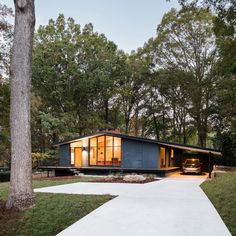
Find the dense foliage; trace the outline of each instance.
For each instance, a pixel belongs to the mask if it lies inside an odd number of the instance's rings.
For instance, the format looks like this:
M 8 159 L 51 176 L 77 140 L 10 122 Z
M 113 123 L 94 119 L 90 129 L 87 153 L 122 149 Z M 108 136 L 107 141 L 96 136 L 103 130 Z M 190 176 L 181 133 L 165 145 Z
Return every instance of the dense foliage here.
M 215 103 L 216 107 L 216 113 L 214 121 L 214 130 L 215 134 L 213 141 L 215 146 L 222 149 L 224 154 L 225 159 L 222 164 L 236 165 L 236 152 L 235 148 L 236 138 L 236 110 L 235 106 L 236 100 L 236 28 L 236 5 L 235 0 L 178 0 L 184 6 L 193 6 L 191 7 L 203 6 L 212 11 L 214 15 L 213 22 L 213 31 L 216 37 L 217 48 L 219 55 L 215 68 L 214 75 L 218 78 L 217 89 L 217 98 Z
M 10 96 L 9 79 L 8 81 L 9 74 L 10 50 L 12 38 L 12 25 L 7 20 L 13 16 L 12 10 L 5 5 L 0 4 L 0 166 L 4 162 L 9 164 L 9 158 L 10 160 L 9 151 L 9 144 L 10 146 L 9 137 L 10 128 L 9 125 L 10 101 Z
M 235 14 L 233 1 L 214 1 L 206 0 L 201 2 L 197 1 L 179 1 L 184 5 L 179 11 L 173 9 L 166 13 L 157 28 L 156 36 L 148 40 L 143 47 L 136 50 L 129 55 L 118 49 L 116 45 L 107 39 L 105 35 L 95 32 L 91 23 L 82 27 L 71 18 L 66 19 L 62 14 L 55 20 L 51 19 L 47 25 L 38 27 L 35 36 L 33 59 L 32 106 L 32 139 L 34 163 L 37 167 L 38 159 L 49 159 L 54 161 L 50 154 L 48 158 L 48 150 L 51 143 L 56 142 L 65 138 L 94 132 L 98 128 L 120 128 L 120 132 L 182 143 L 219 148 L 224 151 L 226 158 L 223 164 L 236 165 L 236 153 L 235 148 L 236 138 L 235 111 L 236 95 L 236 79 Z M 6 160 L 9 153 L 9 86 L 6 78 L 0 85 L 0 137 L 0 146 L 1 160 Z M 10 37 L 9 30 L 0 27 L 1 32 L 5 32 Z

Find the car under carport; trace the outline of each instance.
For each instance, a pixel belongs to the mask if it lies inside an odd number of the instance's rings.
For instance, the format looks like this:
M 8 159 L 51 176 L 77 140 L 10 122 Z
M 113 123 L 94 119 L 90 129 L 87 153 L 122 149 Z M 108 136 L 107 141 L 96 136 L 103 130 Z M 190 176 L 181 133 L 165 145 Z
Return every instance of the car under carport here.
M 173 149 L 175 154 L 174 155 L 171 161 L 172 161 L 171 166 L 175 166 L 180 168 L 181 169 L 182 169 L 182 165 L 185 161 L 187 159 L 199 159 L 199 160 L 202 164 L 201 168 L 203 173 L 204 172 L 208 172 L 210 178 L 212 170 L 217 158 L 221 158 L 222 154 L 220 151 L 213 149 L 200 147 L 194 146 L 177 144 L 175 143 L 163 142 L 163 147 L 168 147 Z

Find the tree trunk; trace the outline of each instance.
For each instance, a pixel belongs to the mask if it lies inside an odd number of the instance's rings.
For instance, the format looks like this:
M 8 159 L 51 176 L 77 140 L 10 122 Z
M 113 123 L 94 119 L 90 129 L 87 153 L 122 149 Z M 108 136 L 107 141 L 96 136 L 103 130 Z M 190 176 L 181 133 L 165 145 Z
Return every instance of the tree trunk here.
M 206 147 L 207 132 L 204 128 L 205 127 L 201 127 L 198 131 L 198 145 L 202 147 Z
M 106 99 L 104 103 L 105 111 L 105 123 L 108 124 L 109 122 L 109 106 L 108 99 Z
M 153 114 L 152 113 L 153 117 L 153 118 L 155 129 L 156 139 L 159 140 L 160 138 L 158 126 L 156 117 L 155 116 L 154 111 Z
M 183 144 L 187 144 L 186 130 L 186 119 L 185 116 L 186 118 L 185 112 L 184 110 L 183 126 Z
M 35 200 L 32 188 L 32 170 L 31 147 L 30 113 L 30 94 L 32 70 L 32 50 L 35 19 L 34 0 L 15 0 L 15 21 L 14 36 L 12 60 L 10 69 L 11 73 L 11 108 L 10 113 L 11 135 L 11 170 L 10 191 L 7 203 L 7 208 L 15 207 L 22 210 L 23 209 L 31 207 L 35 204 Z
M 177 139 L 177 132 L 176 125 L 177 123 L 176 118 L 177 120 L 176 115 L 177 117 L 176 112 L 176 107 L 174 103 L 173 105 L 173 109 L 172 107 L 173 111 L 173 140 L 176 141 Z
M 128 134 L 129 132 L 129 122 L 130 122 L 129 118 L 126 117 L 125 120 L 125 134 Z
M 131 108 L 130 106 L 127 110 L 127 112 L 126 110 L 124 116 L 125 114 L 125 134 L 128 134 L 129 132 L 130 120 Z
M 166 140 L 166 127 L 165 116 L 165 112 L 164 101 L 162 101 L 162 128 L 163 126 L 162 131 L 163 135 L 162 133 L 162 138 L 165 142 Z

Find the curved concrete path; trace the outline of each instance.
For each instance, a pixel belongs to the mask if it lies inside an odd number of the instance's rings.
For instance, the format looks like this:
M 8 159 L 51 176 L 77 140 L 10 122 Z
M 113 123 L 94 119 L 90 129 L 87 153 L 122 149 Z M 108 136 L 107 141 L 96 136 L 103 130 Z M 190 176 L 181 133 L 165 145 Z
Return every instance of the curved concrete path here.
M 177 179 L 173 177 L 146 184 L 91 183 L 77 183 L 37 189 L 34 192 L 68 193 L 73 194 L 104 194 L 119 195 L 117 197 L 98 208 L 57 235 L 61 236 L 154 236 L 206 236 L 210 235 L 219 236 L 229 236 L 231 235 L 217 212 L 209 200 L 199 186 L 205 179 Z

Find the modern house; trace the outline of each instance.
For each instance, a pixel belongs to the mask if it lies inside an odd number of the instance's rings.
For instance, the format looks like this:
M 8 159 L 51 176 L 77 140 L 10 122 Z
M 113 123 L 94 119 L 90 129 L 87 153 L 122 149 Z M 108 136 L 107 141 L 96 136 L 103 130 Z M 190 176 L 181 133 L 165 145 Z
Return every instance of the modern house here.
M 203 165 L 202 164 L 203 171 L 211 172 L 212 168 L 212 161 L 215 156 L 220 156 L 222 155 L 220 151 L 212 149 L 167 142 L 125 135 L 115 131 L 103 130 L 93 134 L 79 137 L 54 144 L 53 146 L 59 148 L 59 168 L 75 168 L 81 171 L 104 172 L 118 171 L 127 172 L 137 172 L 154 173 L 163 175 L 167 172 L 175 171 L 180 169 L 184 160 L 187 158 L 199 158 Z

